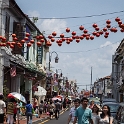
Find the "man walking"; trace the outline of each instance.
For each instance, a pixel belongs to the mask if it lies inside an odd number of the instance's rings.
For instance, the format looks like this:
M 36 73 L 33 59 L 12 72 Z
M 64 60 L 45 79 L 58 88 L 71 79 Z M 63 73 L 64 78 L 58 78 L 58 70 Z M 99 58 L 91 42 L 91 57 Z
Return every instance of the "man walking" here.
M 59 117 L 59 112 L 61 108 L 61 104 L 59 103 L 58 98 L 55 102 L 55 117 L 57 121 Z
M 91 109 L 87 107 L 88 103 L 88 99 L 84 97 L 85 98 L 82 98 L 81 102 L 82 106 L 78 107 L 75 112 L 75 116 L 73 124 L 75 124 L 77 121 L 78 118 L 78 124 L 93 124 L 92 115 L 92 110 Z
M 68 124 L 73 124 L 75 116 L 75 112 L 76 110 L 80 105 L 80 100 L 78 99 L 76 99 L 72 102 L 74 102 L 74 108 L 73 106 L 70 110 L 68 121 Z

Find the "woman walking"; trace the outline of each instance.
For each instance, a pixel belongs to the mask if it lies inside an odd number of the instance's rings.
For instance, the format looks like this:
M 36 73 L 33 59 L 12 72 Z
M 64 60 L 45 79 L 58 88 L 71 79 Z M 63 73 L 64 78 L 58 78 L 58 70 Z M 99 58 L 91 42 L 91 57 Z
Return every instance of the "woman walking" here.
M 40 118 L 43 112 L 43 108 L 44 106 L 43 101 L 42 99 L 39 105 L 39 118 Z
M 113 120 L 113 118 L 110 113 L 110 107 L 106 105 L 105 104 L 102 108 L 102 112 L 100 116 L 99 123 L 100 124 L 112 124 Z
M 92 109 L 92 114 L 93 124 L 98 124 L 99 122 L 100 117 L 99 114 L 99 106 L 96 104 L 95 104 Z

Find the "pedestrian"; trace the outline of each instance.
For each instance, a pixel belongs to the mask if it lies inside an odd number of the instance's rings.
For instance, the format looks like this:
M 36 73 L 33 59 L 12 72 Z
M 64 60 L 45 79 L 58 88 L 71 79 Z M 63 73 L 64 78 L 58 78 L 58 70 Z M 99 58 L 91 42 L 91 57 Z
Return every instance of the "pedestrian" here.
M 94 101 L 92 100 L 90 103 L 89 108 L 92 109 L 94 105 Z
M 82 106 L 80 106 L 76 109 L 75 114 L 75 116 L 73 124 L 75 124 L 77 121 L 78 119 L 78 124 L 93 124 L 92 115 L 92 110 L 91 109 L 86 106 L 88 106 L 88 102 L 89 100 L 85 97 L 83 97 L 81 101 Z
M 43 100 L 41 100 L 39 106 L 39 117 L 40 119 L 43 112 L 43 108 L 44 104 L 43 105 Z
M 110 107 L 106 105 L 105 104 L 102 108 L 102 113 L 100 115 L 99 123 L 97 124 L 112 124 L 113 122 L 113 117 L 111 115 L 110 111 Z
M 65 112 L 66 106 L 66 98 L 64 98 L 64 100 L 62 104 L 63 104 L 63 108 Z
M 54 106 L 52 102 L 50 102 L 49 111 L 49 115 L 51 120 L 53 118 Z
M 25 106 L 26 108 L 26 112 L 27 120 L 27 124 L 30 124 L 28 123 L 32 124 L 32 110 L 33 108 L 31 104 L 30 105 L 30 101 L 27 101 L 27 105 Z M 30 117 L 30 122 L 29 120 Z
M 4 101 L 3 100 L 3 96 L 4 95 L 0 94 L 0 124 L 2 123 L 3 124 L 4 122 L 4 117 L 6 117 L 6 105 Z
M 7 105 L 7 124 L 13 124 L 15 122 L 13 120 L 15 119 L 13 119 L 15 106 L 14 104 L 14 100 L 15 102 L 14 98 L 10 98 L 10 99 Z
M 33 107 L 35 112 L 38 113 L 38 108 L 39 104 L 38 106 L 38 101 L 36 97 L 34 97 Z
M 100 107 L 96 104 L 95 103 L 92 109 L 92 114 L 93 124 L 98 124 L 99 122 L 100 116 L 99 115 L 99 111 Z
M 61 108 L 61 106 L 58 99 L 55 101 L 55 117 L 57 121 L 59 117 L 59 112 Z
M 14 113 L 13 120 L 14 118 L 14 123 L 16 123 L 16 119 L 17 111 L 17 102 L 18 101 L 14 100 Z
M 76 110 L 80 105 L 80 100 L 78 99 L 76 99 L 72 102 L 74 102 L 74 107 L 71 108 L 69 114 L 68 120 L 68 124 L 73 124 L 75 116 L 75 112 Z

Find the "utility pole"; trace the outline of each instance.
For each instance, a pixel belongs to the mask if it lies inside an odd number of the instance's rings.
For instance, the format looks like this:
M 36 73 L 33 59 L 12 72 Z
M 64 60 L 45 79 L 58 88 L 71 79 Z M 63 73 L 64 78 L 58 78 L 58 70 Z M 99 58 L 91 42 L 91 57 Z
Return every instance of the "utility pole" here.
M 91 84 L 90 89 L 92 94 L 92 66 L 91 68 Z

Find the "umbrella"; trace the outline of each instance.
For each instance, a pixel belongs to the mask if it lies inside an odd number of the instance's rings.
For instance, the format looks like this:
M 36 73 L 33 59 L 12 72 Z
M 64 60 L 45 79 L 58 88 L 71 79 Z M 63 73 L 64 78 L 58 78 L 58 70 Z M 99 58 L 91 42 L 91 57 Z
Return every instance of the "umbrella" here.
M 26 103 L 26 100 L 24 96 L 19 93 L 15 92 L 11 92 L 13 93 L 9 93 L 8 97 L 11 98 L 15 98 L 25 103 Z
M 39 96 L 45 96 L 47 91 L 42 87 L 40 86 L 36 87 L 38 88 L 38 91 L 35 91 L 34 95 Z
M 51 101 L 54 101 L 58 99 L 60 102 L 61 100 L 62 99 L 55 97 L 51 99 L 53 100 Z

